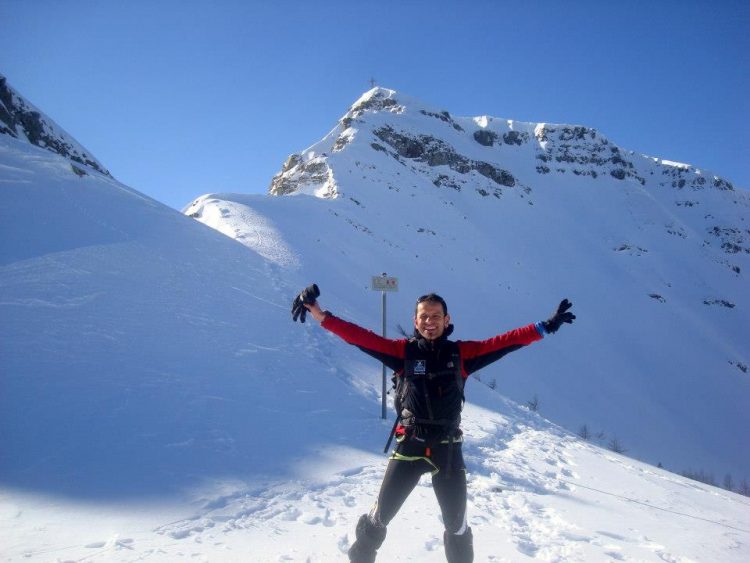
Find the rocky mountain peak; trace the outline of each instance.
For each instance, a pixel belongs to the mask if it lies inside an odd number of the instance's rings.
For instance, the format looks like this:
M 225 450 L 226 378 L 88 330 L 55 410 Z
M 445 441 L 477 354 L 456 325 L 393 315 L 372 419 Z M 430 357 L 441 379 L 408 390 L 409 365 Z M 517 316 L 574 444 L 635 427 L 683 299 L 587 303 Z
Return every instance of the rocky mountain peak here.
M 351 120 L 355 119 L 367 112 L 389 111 L 393 113 L 399 113 L 403 112 L 405 108 L 396 99 L 396 91 L 380 87 L 375 87 L 362 95 L 350 108 L 341 121 L 345 123 L 345 127 L 349 126 Z
M 433 108 L 390 89 L 376 87 L 362 95 L 339 121 L 337 127 L 322 140 L 304 151 L 290 156 L 279 173 L 273 177 L 269 190 L 270 195 L 285 195 L 298 192 L 325 197 L 339 197 L 342 192 L 340 177 L 352 176 L 352 158 L 361 165 L 365 160 L 372 169 L 384 170 L 392 164 L 398 164 L 438 187 L 445 186 L 500 197 L 504 189 L 513 188 L 528 192 L 542 176 L 573 176 L 591 180 L 603 177 L 657 187 L 733 190 L 732 183 L 689 165 L 674 163 L 623 149 L 592 128 L 578 125 L 521 122 L 488 116 L 472 117 L 454 117 L 447 111 Z M 360 176 L 362 186 L 370 181 L 367 175 Z

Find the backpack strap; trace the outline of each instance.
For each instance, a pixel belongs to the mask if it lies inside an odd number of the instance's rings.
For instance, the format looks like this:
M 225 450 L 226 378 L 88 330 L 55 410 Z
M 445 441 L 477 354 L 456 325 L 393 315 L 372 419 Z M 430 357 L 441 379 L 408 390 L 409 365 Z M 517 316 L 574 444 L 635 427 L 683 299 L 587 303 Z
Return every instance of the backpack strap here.
M 383 451 L 383 453 L 387 453 L 389 449 L 395 434 L 398 425 L 401 421 L 401 414 L 397 415 L 390 433 Z
M 394 372 L 393 380 L 394 398 L 394 405 L 397 415 L 384 448 L 384 453 L 387 453 L 389 449 L 397 428 L 402 419 L 402 413 L 400 391 L 398 383 L 399 383 L 399 377 L 403 377 L 403 370 L 400 372 Z

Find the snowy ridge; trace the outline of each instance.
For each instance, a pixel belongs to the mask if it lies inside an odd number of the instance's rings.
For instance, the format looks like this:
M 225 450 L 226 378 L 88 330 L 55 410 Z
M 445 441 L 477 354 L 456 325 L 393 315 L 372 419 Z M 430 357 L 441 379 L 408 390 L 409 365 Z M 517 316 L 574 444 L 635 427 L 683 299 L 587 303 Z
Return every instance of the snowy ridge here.
M 6 78 L 0 74 L 0 134 L 6 135 L 27 141 L 32 144 L 51 151 L 79 164 L 84 165 L 108 176 L 109 172 L 81 145 L 52 120 L 24 98 L 8 84 Z M 78 173 L 85 173 L 80 168 Z
M 101 174 L 75 174 L 66 159 L 8 136 L 0 138 L 0 170 L 5 204 L 0 210 L 0 385 L 0 552 L 6 561 L 101 561 L 324 562 L 344 560 L 357 518 L 374 500 L 385 463 L 382 447 L 393 420 L 379 420 L 379 365 L 313 324 L 293 325 L 288 317 L 291 296 L 313 278 L 320 283 L 326 307 L 367 327 L 375 324 L 380 303 L 366 286 L 373 269 L 403 267 L 401 291 L 389 297 L 390 325 L 408 323 L 415 292 L 424 288 L 418 254 L 460 273 L 440 281 L 462 338 L 480 337 L 542 317 L 570 287 L 556 261 L 558 247 L 544 253 L 544 277 L 526 263 L 526 249 L 497 248 L 505 223 L 519 228 L 514 215 L 527 208 L 544 209 L 541 195 L 531 207 L 525 192 L 500 200 L 446 190 L 453 198 L 424 198 L 405 185 L 397 199 L 233 196 L 202 197 L 188 212 L 223 229 L 242 244 Z M 600 448 L 502 396 L 514 375 L 574 384 L 575 352 L 621 336 L 610 326 L 597 331 L 596 301 L 572 294 L 580 317 L 577 326 L 503 359 L 500 372 L 484 371 L 469 382 L 464 414 L 469 485 L 469 516 L 476 540 L 476 561 L 744 561 L 750 542 L 746 497 L 702 484 Z M 422 482 L 391 526 L 380 561 L 443 561 L 442 528 L 428 481 Z M 489 283 L 480 283 L 493 252 L 502 255 L 504 267 Z M 746 302 L 736 299 L 737 307 L 705 306 L 724 322 Z M 645 303 L 624 302 L 638 316 L 662 304 L 648 297 Z M 540 391 L 541 411 L 569 398 Z M 607 318 L 623 313 L 608 301 Z M 625 251 L 630 271 L 642 275 Z M 555 288 L 545 289 L 547 276 L 555 277 Z M 465 295 L 466 279 L 473 280 L 471 296 Z M 709 259 L 720 250 L 706 246 Z M 485 223 L 499 226 L 482 234 Z
M 265 259 L 280 266 L 294 268 L 299 265 L 299 258 L 294 252 L 284 241 L 283 235 L 274 227 L 272 223 L 246 205 L 229 201 L 220 194 L 205 200 L 206 205 L 199 208 L 194 207 L 189 213 L 190 216 L 215 229 L 229 237 L 234 238 L 252 249 Z M 246 229 L 250 225 L 250 230 Z

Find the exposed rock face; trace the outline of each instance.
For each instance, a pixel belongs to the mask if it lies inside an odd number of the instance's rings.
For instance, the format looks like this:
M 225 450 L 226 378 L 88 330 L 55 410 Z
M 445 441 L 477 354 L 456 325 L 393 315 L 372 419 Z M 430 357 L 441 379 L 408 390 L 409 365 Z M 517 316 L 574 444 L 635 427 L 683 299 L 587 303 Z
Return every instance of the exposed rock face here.
M 494 145 L 498 138 L 498 134 L 493 132 L 485 129 L 481 129 L 474 132 L 473 136 L 475 140 L 479 143 L 484 146 L 490 147 Z
M 521 145 L 528 142 L 529 138 L 528 133 L 524 132 L 515 131 L 511 131 L 504 134 L 503 139 L 504 143 L 508 145 Z
M 737 254 L 741 253 L 750 254 L 750 229 L 742 229 L 734 227 L 726 227 L 714 226 L 708 230 L 708 234 L 718 239 L 721 248 L 727 254 Z M 706 242 L 710 245 L 710 240 Z
M 484 146 L 491 147 L 498 143 L 499 137 L 498 133 L 485 129 L 481 129 L 473 132 L 473 138 L 480 144 Z M 528 142 L 529 138 L 528 133 L 516 131 L 510 131 L 502 135 L 503 142 L 507 145 L 515 145 L 519 146 Z
M 377 137 L 392 148 L 398 156 L 409 159 L 414 159 L 425 163 L 431 167 L 446 166 L 460 174 L 467 174 L 474 171 L 502 186 L 511 187 L 515 186 L 516 181 L 511 173 L 487 162 L 473 160 L 462 155 L 444 141 L 428 135 L 420 135 L 415 138 L 407 134 L 394 131 L 392 127 L 388 126 L 373 132 Z
M 453 128 L 459 131 L 463 132 L 464 130 L 459 124 L 454 121 L 449 112 L 445 111 L 437 112 L 432 112 L 424 110 L 419 110 L 422 115 L 433 117 L 450 124 Z
M 674 165 L 676 166 L 665 167 L 662 171 L 662 177 L 660 185 L 681 189 L 686 188 L 695 190 L 699 190 L 711 187 L 721 190 L 734 190 L 733 185 L 728 181 L 719 177 L 707 178 L 693 167 L 688 165 Z
M 540 146 L 535 158 L 546 164 L 537 166 L 538 173 L 548 173 L 553 170 L 559 173 L 565 173 L 569 171 L 578 176 L 590 176 L 595 178 L 602 174 L 607 174 L 618 180 L 632 178 L 644 186 L 645 180 L 637 171 L 633 161 L 625 156 L 619 147 L 612 144 L 594 129 L 577 126 L 560 126 L 544 124 L 536 127 L 535 137 Z
M 315 194 L 322 197 L 334 197 L 338 194 L 331 170 L 328 165 L 325 155 L 305 161 L 300 154 L 294 154 L 289 156 L 281 171 L 273 177 L 269 191 L 271 195 L 281 196 L 296 192 L 304 188 L 314 189 Z
M 26 139 L 30 143 L 56 153 L 70 160 L 89 167 L 107 176 L 111 176 L 107 170 L 78 143 L 67 134 L 53 121 L 35 108 L 8 85 L 5 77 L 0 74 L 0 134 L 4 134 L 21 139 Z

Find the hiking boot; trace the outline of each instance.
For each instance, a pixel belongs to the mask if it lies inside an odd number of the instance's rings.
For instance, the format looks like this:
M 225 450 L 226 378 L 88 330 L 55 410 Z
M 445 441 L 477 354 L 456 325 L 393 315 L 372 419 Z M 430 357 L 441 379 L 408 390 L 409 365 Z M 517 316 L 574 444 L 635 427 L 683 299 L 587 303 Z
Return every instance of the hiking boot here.
M 466 532 L 460 535 L 456 535 L 447 531 L 444 532 L 444 543 L 446 556 L 448 563 L 472 563 L 474 559 L 473 544 L 473 537 L 471 528 L 467 528 Z
M 377 550 L 382 544 L 386 536 L 386 528 L 373 523 L 367 514 L 363 514 L 358 521 L 355 532 L 356 536 L 356 540 L 349 549 L 348 554 L 351 563 L 374 563 L 377 555 Z

